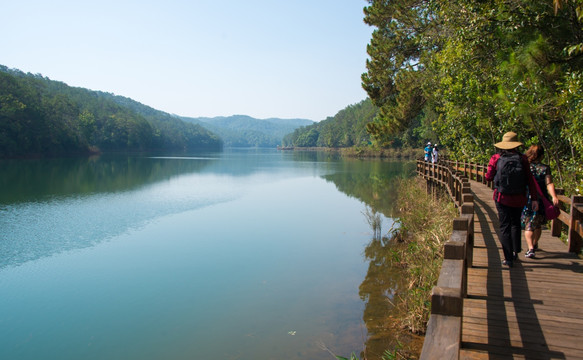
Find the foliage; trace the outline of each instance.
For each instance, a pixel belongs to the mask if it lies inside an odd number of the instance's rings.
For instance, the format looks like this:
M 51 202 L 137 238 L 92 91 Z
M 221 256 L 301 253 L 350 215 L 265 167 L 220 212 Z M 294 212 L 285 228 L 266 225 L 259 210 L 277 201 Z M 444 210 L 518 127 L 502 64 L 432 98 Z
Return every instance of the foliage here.
M 429 126 L 436 136 L 435 140 L 447 148 L 451 156 L 464 160 L 485 162 L 495 150 L 493 144 L 499 141 L 504 133 L 511 130 L 517 132 L 526 146 L 540 142 L 546 149 L 549 163 L 557 170 L 559 186 L 572 190 L 583 180 L 580 168 L 583 158 L 583 132 L 581 128 L 581 104 L 583 61 L 583 34 L 582 19 L 583 0 L 544 0 L 490 1 L 398 0 L 394 1 L 368 0 L 364 21 L 375 28 L 367 51 L 370 56 L 362 84 L 372 100 L 381 109 L 369 129 L 376 139 L 390 138 L 405 128 L 417 128 L 418 124 Z
M 283 146 L 304 147 L 343 148 L 358 147 L 395 148 L 420 146 L 423 141 L 419 139 L 419 134 L 423 134 L 422 130 L 414 132 L 410 129 L 406 129 L 393 136 L 386 137 L 382 139 L 378 139 L 371 135 L 368 129 L 377 115 L 379 110 L 370 99 L 365 99 L 359 103 L 351 105 L 340 111 L 334 117 L 330 117 L 318 123 L 296 129 L 294 132 L 284 137 L 283 142 Z
M 70 87 L 63 83 L 51 80 L 40 75 L 27 74 L 0 65 L 0 157 L 58 155 L 77 153 L 88 153 L 97 149 L 107 151 L 178 150 L 187 150 L 201 148 L 219 149 L 222 145 L 220 139 L 215 135 L 197 125 L 187 124 L 170 115 L 138 103 L 130 99 L 105 93 Z
M 344 357 L 340 356 L 334 356 L 339 360 L 359 360 L 358 356 L 354 353 L 352 353 L 349 358 Z

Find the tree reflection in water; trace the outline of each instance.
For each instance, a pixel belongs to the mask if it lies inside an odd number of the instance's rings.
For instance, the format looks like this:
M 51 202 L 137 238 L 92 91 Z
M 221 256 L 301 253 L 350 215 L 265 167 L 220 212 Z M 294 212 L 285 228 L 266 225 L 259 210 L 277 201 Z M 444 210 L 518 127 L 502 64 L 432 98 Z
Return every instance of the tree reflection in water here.
M 400 268 L 396 247 L 403 245 L 391 239 L 393 227 L 392 218 L 396 212 L 394 208 L 397 197 L 397 182 L 401 179 L 411 176 L 414 170 L 414 163 L 406 162 L 366 161 L 353 160 L 340 163 L 346 168 L 326 176 L 326 180 L 334 182 L 338 189 L 350 196 L 357 198 L 365 203 L 363 214 L 366 222 L 371 226 L 372 234 L 371 240 L 364 250 L 364 255 L 369 264 L 367 274 L 359 288 L 359 295 L 365 303 L 363 318 L 368 334 L 365 345 L 366 352 L 364 355 L 367 360 L 391 358 L 386 356 L 387 352 L 392 353 L 398 348 L 403 348 L 402 353 L 412 348 L 412 353 L 418 352 L 424 339 L 398 327 L 400 314 L 398 314 L 393 303 L 398 294 L 408 290 L 407 285 L 401 279 L 402 266 Z M 388 218 L 389 230 L 382 234 L 383 218 L 381 214 Z
M 403 269 L 399 267 L 399 260 L 395 250 L 400 244 L 385 235 L 380 238 L 373 238 L 366 247 L 364 253 L 365 257 L 369 263 L 367 274 L 359 288 L 359 295 L 365 303 L 363 318 L 368 334 L 366 345 L 366 356 L 367 360 L 376 359 L 381 359 L 386 350 L 391 351 L 398 347 L 415 349 L 421 345 L 422 339 L 415 335 L 398 327 L 400 314 L 396 310 L 394 303 L 395 298 L 400 293 L 407 291 L 407 284 L 402 280 L 401 273 Z

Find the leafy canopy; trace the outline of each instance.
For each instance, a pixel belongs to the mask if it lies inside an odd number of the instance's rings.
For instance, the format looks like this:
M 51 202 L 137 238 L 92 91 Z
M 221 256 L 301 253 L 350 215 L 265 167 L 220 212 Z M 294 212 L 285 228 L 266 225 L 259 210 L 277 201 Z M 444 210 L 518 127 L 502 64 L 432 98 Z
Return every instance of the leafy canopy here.
M 516 132 L 527 146 L 537 143 L 542 144 L 550 156 L 546 159 L 557 171 L 559 182 L 566 186 L 581 185 L 581 166 L 583 162 L 582 99 L 583 53 L 582 0 L 515 0 L 493 1 L 397 0 L 391 1 L 370 0 L 364 10 L 364 21 L 375 28 L 368 49 L 367 72 L 362 75 L 362 85 L 379 109 L 378 114 L 368 127 L 372 137 L 381 141 L 417 124 L 429 124 L 439 143 L 444 145 L 454 158 L 485 162 L 495 150 L 493 144 L 499 141 L 504 133 L 511 130 Z

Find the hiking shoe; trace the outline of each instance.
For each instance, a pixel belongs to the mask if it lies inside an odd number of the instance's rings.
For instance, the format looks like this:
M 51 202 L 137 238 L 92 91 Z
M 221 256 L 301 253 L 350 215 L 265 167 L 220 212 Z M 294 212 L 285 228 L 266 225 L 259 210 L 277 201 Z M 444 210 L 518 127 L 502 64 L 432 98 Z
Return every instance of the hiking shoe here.
M 535 258 L 535 253 L 534 249 L 530 249 L 526 252 L 525 257 L 528 258 Z
M 514 267 L 513 266 L 513 262 L 509 260 L 503 260 L 502 263 L 502 265 L 505 265 L 509 267 L 510 268 Z

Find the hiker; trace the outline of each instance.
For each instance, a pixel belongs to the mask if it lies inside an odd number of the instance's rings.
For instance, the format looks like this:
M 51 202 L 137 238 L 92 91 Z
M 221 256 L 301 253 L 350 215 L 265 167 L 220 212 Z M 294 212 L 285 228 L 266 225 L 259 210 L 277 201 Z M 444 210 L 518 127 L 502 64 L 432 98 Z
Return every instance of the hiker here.
M 434 164 L 438 163 L 438 144 L 436 144 L 433 146 L 432 155 L 432 163 Z
M 544 148 L 539 145 L 532 145 L 525 154 L 530 163 L 530 170 L 538 185 L 537 195 L 534 199 L 538 199 L 539 207 L 538 211 L 533 211 L 531 204 L 533 198 L 528 197 L 527 203 L 522 212 L 521 224 L 525 232 L 525 237 L 528 249 L 525 255 L 526 258 L 535 258 L 535 252 L 538 248 L 538 244 L 542 231 L 542 224 L 546 223 L 545 211 L 543 206 L 541 206 L 542 202 L 541 195 L 552 201 L 553 205 L 558 206 L 559 202 L 555 190 L 551 174 L 550 166 L 540 162 L 544 155 Z M 538 194 L 538 188 L 543 193 Z
M 424 154 L 425 154 L 424 158 L 426 162 L 429 162 L 430 160 L 431 153 L 432 149 L 431 146 L 431 142 L 428 142 L 425 148 L 424 149 Z
M 485 176 L 488 181 L 494 181 L 494 187 L 493 198 L 497 207 L 500 226 L 500 241 L 503 249 L 504 257 L 502 264 L 511 267 L 521 251 L 521 213 L 527 202 L 527 185 L 532 198 L 536 199 L 535 181 L 531 173 L 527 157 L 519 152 L 518 148 L 523 144 L 519 142 L 517 134 L 513 132 L 508 132 L 503 135 L 502 141 L 494 145 L 500 151 L 493 155 L 488 164 L 488 169 Z M 532 200 L 531 204 L 534 211 L 538 210 L 538 200 Z

